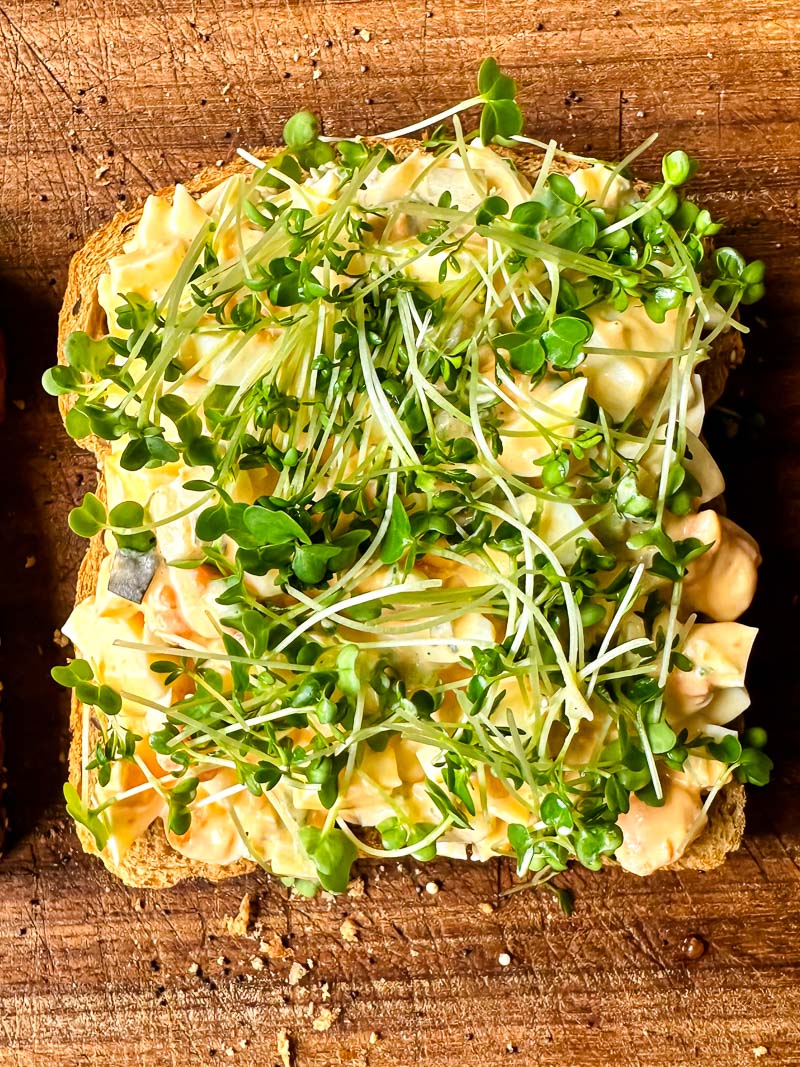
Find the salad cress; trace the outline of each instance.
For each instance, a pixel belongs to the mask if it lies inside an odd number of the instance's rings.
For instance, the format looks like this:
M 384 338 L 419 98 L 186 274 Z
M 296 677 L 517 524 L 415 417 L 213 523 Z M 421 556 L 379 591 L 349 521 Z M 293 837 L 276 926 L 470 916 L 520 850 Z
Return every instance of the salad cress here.
M 628 180 L 629 167 L 653 137 L 615 167 L 581 159 L 523 136 L 515 83 L 489 58 L 480 67 L 476 97 L 387 138 L 429 130 L 418 151 L 401 159 L 382 141 L 321 138 L 316 118 L 304 111 L 286 122 L 284 150 L 265 161 L 241 152 L 253 168 L 208 193 L 165 286 L 111 291 L 108 335 L 70 334 L 63 363 L 44 375 L 47 392 L 72 398 L 65 426 L 72 437 L 100 441 L 109 483 L 145 488 L 107 501 L 89 492 L 68 522 L 80 537 L 104 536 L 109 551 L 104 594 L 145 615 L 140 635 L 115 636 L 106 660 L 92 659 L 86 620 L 71 630 L 85 656 L 52 672 L 97 717 L 82 790 L 65 786 L 69 813 L 92 834 L 97 850 L 125 847 L 115 815 L 142 800 L 180 850 L 214 809 L 249 858 L 307 890 L 344 891 L 356 857 L 514 854 L 519 872 L 543 883 L 575 861 L 595 871 L 623 850 L 630 812 L 663 808 L 691 768 L 694 806 L 674 848 L 676 858 L 702 827 L 716 795 L 732 779 L 764 785 L 770 773 L 763 729 L 738 733 L 682 701 L 688 680 L 704 674 L 691 655 L 697 612 L 736 627 L 727 609 L 714 613 L 699 580 L 722 543 L 694 535 L 700 504 L 719 492 L 718 475 L 699 438 L 703 402 L 696 371 L 724 330 L 746 332 L 736 313 L 764 293 L 764 264 L 708 242 L 722 227 L 680 192 L 695 166 L 682 150 L 663 156 L 661 182 L 646 191 Z M 120 684 L 108 664 L 123 654 L 145 664 L 146 685 Z M 529 182 L 511 147 L 536 146 L 544 153 Z M 297 861 L 270 852 L 270 838 L 288 838 Z M 459 115 L 480 108 L 478 130 L 465 133 Z M 157 494 L 177 478 L 173 507 Z M 617 347 L 607 336 L 629 320 Z M 199 623 L 187 609 L 190 583 Z

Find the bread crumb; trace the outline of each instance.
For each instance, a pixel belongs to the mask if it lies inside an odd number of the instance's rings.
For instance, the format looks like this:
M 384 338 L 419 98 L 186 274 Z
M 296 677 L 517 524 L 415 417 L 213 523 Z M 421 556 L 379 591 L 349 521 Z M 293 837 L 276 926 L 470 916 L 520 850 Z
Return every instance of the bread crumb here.
M 53 633 L 53 640 L 54 644 L 61 648 L 67 647 L 70 643 L 69 639 L 67 638 L 59 628 L 56 628 Z
M 35 555 L 27 555 L 25 562 L 25 569 L 29 569 L 33 568 L 36 564 L 37 560 Z
M 368 1042 L 370 1046 L 376 1045 L 379 1039 L 378 1032 L 372 1031 L 369 1035 Z
M 768 1055 L 768 1049 L 763 1044 L 752 1049 L 754 1057 L 758 1059 Z
M 253 970 L 259 971 L 263 970 L 265 965 L 264 960 L 257 956 L 253 956 L 250 960 L 250 965 Z
M 240 903 L 238 911 L 235 917 L 226 916 L 224 922 L 224 927 L 226 931 L 234 936 L 238 936 L 243 937 L 247 935 L 251 919 L 251 911 L 252 899 L 250 893 L 245 893 Z
M 498 962 L 500 966 L 505 967 L 509 966 L 512 962 L 512 958 L 508 952 L 502 952 L 498 958 Z
M 322 1032 L 328 1031 L 339 1015 L 342 1009 L 336 1008 L 331 1009 L 323 1007 L 320 1011 L 318 1016 L 312 1021 L 312 1027 L 315 1031 Z
M 296 961 L 291 964 L 288 976 L 288 984 L 291 986 L 296 986 L 305 976 L 308 972 L 308 969 L 298 962 Z
M 200 968 L 198 962 L 193 962 L 189 964 L 188 970 L 189 974 L 194 975 L 198 975 Z
M 440 888 L 438 884 L 434 881 L 428 881 L 425 886 L 425 891 L 430 895 L 434 895 L 438 894 Z
M 224 1051 L 225 1056 L 229 1058 L 233 1058 L 235 1054 L 235 1051 L 233 1047 L 226 1047 Z
M 322 71 L 318 68 L 313 70 L 312 75 L 312 80 L 319 80 L 322 76 Z
M 266 954 L 270 960 L 281 960 L 293 957 L 293 950 L 284 945 L 282 937 L 277 933 L 273 933 L 270 937 L 269 941 L 261 939 L 259 943 L 259 951 Z
M 342 921 L 340 928 L 340 934 L 343 940 L 348 943 L 356 943 L 360 940 L 359 935 L 358 926 L 352 918 L 348 917 Z
M 482 902 L 478 904 L 478 910 L 484 915 L 489 916 L 494 913 L 494 908 L 492 904 L 488 902 Z
M 365 29 L 361 29 L 359 32 L 359 36 L 367 43 L 371 40 L 371 32 Z
M 283 1067 L 292 1067 L 293 1056 L 292 1058 L 291 1039 L 285 1030 L 279 1030 L 276 1037 L 277 1045 L 277 1051 Z
M 348 884 L 347 893 L 348 897 L 356 899 L 364 896 L 365 892 L 365 887 L 363 879 L 361 877 L 357 877 Z
M 216 961 L 219 966 L 226 966 L 229 962 L 228 958 L 223 955 L 218 957 L 217 957 Z
M 322 997 L 323 1002 L 330 1000 L 330 990 L 328 982 L 324 982 L 321 987 L 321 991 Z

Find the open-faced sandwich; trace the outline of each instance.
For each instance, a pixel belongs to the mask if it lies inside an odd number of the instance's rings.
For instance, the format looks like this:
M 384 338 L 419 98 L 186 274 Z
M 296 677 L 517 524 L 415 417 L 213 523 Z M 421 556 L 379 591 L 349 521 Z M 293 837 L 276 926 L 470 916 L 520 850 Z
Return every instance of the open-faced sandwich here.
M 664 155 L 661 182 L 649 187 L 629 177 L 633 155 L 616 165 L 578 158 L 523 137 L 512 84 L 490 59 L 481 67 L 478 96 L 416 128 L 451 119 L 422 142 L 392 133 L 383 139 L 327 141 L 306 112 L 287 123 L 284 148 L 249 152 L 112 219 L 73 259 L 62 316 L 59 361 L 44 383 L 61 401 L 68 433 L 97 454 L 100 484 L 69 517 L 72 530 L 91 539 L 67 632 L 79 657 L 53 674 L 73 691 L 71 774 L 65 793 L 84 845 L 131 885 L 166 885 L 191 874 L 219 878 L 258 864 L 302 888 L 345 889 L 355 858 L 516 856 L 519 871 L 544 881 L 574 860 L 593 870 L 613 861 L 641 875 L 671 864 L 712 868 L 740 841 L 744 783 L 768 780 L 763 731 L 737 729 L 748 702 L 744 672 L 756 631 L 736 621 L 753 597 L 760 554 L 753 539 L 718 510 L 724 480 L 701 438 L 704 414 L 742 353 L 737 309 L 762 295 L 763 265 L 710 242 L 721 227 L 678 192 L 693 168 L 683 151 Z M 481 107 L 480 129 L 465 135 L 457 113 Z

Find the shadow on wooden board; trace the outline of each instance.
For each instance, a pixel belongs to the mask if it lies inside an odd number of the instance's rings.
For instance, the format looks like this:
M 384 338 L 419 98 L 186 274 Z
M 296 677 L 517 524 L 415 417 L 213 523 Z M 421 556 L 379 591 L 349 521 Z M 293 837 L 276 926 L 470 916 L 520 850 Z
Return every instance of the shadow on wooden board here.
M 81 542 L 66 528 L 66 511 L 79 499 L 92 473 L 77 450 L 72 450 L 54 415 L 54 399 L 45 395 L 39 383 L 43 370 L 55 360 L 56 315 L 55 302 L 45 303 L 19 282 L 0 281 L 0 328 L 5 336 L 8 371 L 6 419 L 0 428 L 0 515 L 0 556 L 4 572 L 0 588 L 0 674 L 7 774 L 6 806 L 9 822 L 8 844 L 26 835 L 39 821 L 46 806 L 58 797 L 65 773 L 67 710 L 63 695 L 50 677 L 50 668 L 66 655 L 55 630 L 68 609 L 69 584 L 78 558 L 82 555 Z

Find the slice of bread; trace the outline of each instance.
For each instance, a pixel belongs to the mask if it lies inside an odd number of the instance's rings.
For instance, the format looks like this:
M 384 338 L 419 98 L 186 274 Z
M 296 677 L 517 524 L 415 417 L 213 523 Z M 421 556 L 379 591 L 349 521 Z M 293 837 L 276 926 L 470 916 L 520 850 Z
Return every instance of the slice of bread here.
M 64 344 L 71 330 L 82 330 L 97 338 L 106 334 L 106 317 L 97 299 L 97 284 L 111 257 L 120 253 L 141 215 L 141 206 L 117 214 L 103 227 L 92 234 L 70 263 L 67 287 L 59 320 L 59 361 L 64 363 Z M 166 839 L 161 821 L 157 819 L 117 863 L 107 853 L 98 853 L 92 834 L 79 825 L 76 829 L 85 851 L 100 855 L 107 868 L 127 884 L 136 887 L 164 888 L 190 876 L 218 880 L 254 870 L 255 864 L 245 859 L 223 866 L 190 860 L 173 849 Z M 722 864 L 728 852 L 739 846 L 744 826 L 744 788 L 734 780 L 718 793 L 710 811 L 708 825 L 673 867 L 707 870 Z M 739 332 L 730 329 L 717 339 L 701 372 L 708 407 L 717 401 L 723 390 L 729 369 L 744 358 Z M 85 714 L 90 714 L 89 751 L 94 747 L 97 727 L 91 725 L 91 712 L 73 696 L 69 764 L 70 781 L 80 793 L 84 774 L 83 725 Z M 100 564 L 106 552 L 101 535 L 91 541 L 77 578 L 76 603 L 95 593 Z M 250 165 L 238 157 L 222 167 L 208 167 L 185 184 L 189 191 L 199 196 L 235 173 L 250 170 Z M 541 153 L 525 149 L 511 153 L 519 169 L 534 179 L 541 161 Z M 97 495 L 104 500 L 102 467 L 105 442 L 89 437 L 80 443 L 97 455 L 99 472 Z M 419 142 L 403 138 L 388 142 L 394 154 L 401 159 L 420 146 Z M 278 148 L 263 148 L 254 154 L 265 161 L 278 152 Z M 556 163 L 553 168 L 567 174 L 581 165 Z M 60 403 L 63 417 L 69 409 L 70 399 L 62 396 Z M 643 194 L 648 187 L 639 183 L 636 188 Z

